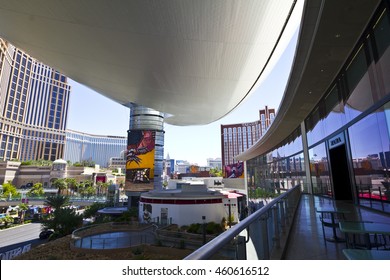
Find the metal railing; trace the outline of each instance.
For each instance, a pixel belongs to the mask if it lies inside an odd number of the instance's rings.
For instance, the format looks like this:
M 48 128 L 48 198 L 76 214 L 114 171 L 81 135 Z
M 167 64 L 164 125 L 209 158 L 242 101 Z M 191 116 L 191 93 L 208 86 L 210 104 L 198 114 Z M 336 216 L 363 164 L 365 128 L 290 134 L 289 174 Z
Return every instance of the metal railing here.
M 73 248 L 88 249 L 109 249 L 126 248 L 137 245 L 144 244 L 151 244 L 155 242 L 155 232 L 156 228 L 152 225 L 141 225 L 137 222 L 125 223 L 112 222 L 108 223 L 90 225 L 74 230 L 71 237 Z
M 199 260 L 210 259 L 219 252 L 226 245 L 227 245 L 236 239 L 237 247 L 241 246 L 236 255 L 236 259 L 248 259 L 252 258 L 259 259 L 279 259 L 282 257 L 283 249 L 287 241 L 289 231 L 292 224 L 293 216 L 298 206 L 301 194 L 301 187 L 298 185 L 282 194 L 231 228 L 215 238 L 186 257 L 185 260 Z M 245 242 L 242 241 L 246 234 Z M 247 245 L 251 243 L 251 248 Z M 246 233 L 242 234 L 246 229 Z
M 0 201 L 0 205 L 11 204 L 17 204 L 22 203 L 26 201 L 30 202 L 31 201 L 44 202 L 47 198 L 47 196 L 35 196 L 33 197 L 26 197 L 22 198 L 20 197 L 9 199 L 1 199 Z M 102 203 L 107 202 L 107 198 L 105 197 L 94 196 L 88 197 L 74 197 L 70 196 L 70 202 L 74 203 L 83 202 L 92 203 L 96 202 L 100 202 Z

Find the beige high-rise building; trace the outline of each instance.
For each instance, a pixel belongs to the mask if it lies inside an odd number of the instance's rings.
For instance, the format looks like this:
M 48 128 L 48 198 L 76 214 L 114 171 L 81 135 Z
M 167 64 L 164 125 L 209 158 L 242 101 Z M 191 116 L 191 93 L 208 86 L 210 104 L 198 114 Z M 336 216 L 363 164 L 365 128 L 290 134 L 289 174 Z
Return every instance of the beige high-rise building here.
M 23 161 L 30 160 L 55 160 L 63 157 L 64 149 L 66 124 L 70 90 L 66 76 L 36 60 L 23 51 L 15 47 L 3 39 L 0 39 L 0 160 L 7 160 L 18 159 Z

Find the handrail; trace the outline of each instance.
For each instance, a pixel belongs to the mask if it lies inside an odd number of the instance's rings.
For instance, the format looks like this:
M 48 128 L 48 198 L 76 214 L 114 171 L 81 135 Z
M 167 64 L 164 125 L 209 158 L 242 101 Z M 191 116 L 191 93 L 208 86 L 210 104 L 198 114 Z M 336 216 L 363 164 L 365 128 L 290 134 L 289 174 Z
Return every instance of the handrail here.
M 248 228 L 251 224 L 255 222 L 262 216 L 267 214 L 275 205 L 288 197 L 292 193 L 297 189 L 301 189 L 299 184 L 288 191 L 282 194 L 273 200 L 269 203 L 258 210 L 241 221 L 233 227 L 224 232 L 189 255 L 183 260 L 202 260 L 211 258 L 215 254 L 224 246 L 236 237 L 239 233 Z

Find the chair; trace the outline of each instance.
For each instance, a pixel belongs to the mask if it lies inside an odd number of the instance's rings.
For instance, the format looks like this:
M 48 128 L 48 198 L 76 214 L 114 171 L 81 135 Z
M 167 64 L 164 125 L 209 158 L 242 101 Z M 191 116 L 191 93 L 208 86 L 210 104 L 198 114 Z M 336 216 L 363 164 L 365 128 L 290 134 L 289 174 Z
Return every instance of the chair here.
M 389 236 L 382 234 L 346 234 L 346 242 L 347 248 L 358 249 L 364 249 L 368 250 L 372 249 L 383 250 L 390 250 L 390 236 Z M 374 222 L 368 221 L 358 221 L 356 222 L 363 223 L 372 223 Z
M 390 250 L 390 236 L 389 236 L 382 234 L 370 234 L 370 245 L 371 249 L 374 248 L 375 248 L 378 250 Z
M 345 220 L 345 216 L 344 213 L 330 212 L 322 212 L 319 214 L 319 218 L 321 222 L 323 234 L 323 236 L 326 246 L 326 241 L 331 241 L 327 236 L 326 238 L 325 227 L 330 228 L 332 228 L 333 234 L 333 239 L 332 241 L 337 241 L 339 239 L 336 235 L 336 229 L 339 228 L 339 221 Z

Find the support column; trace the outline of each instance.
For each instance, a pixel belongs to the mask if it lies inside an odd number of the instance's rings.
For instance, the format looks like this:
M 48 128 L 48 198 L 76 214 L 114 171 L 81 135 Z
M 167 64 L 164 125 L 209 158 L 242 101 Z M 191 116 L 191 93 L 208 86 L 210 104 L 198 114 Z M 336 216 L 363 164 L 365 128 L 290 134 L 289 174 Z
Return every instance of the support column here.
M 132 201 L 143 192 L 162 189 L 162 180 L 164 153 L 164 132 L 163 128 L 164 120 L 164 113 L 133 103 L 127 105 L 130 109 L 130 117 L 128 135 L 126 173 L 126 192 L 129 197 L 129 205 L 131 200 Z M 154 145 L 150 144 L 152 137 L 154 141 Z M 142 171 L 147 169 L 147 174 Z M 151 183 L 146 183 L 149 178 Z
M 306 181 L 305 183 L 307 187 L 307 191 L 309 194 L 313 194 L 313 187 L 311 179 L 310 162 L 308 147 L 307 137 L 306 132 L 305 123 L 304 120 L 301 124 L 301 131 L 303 148 L 304 160 L 306 177 Z

